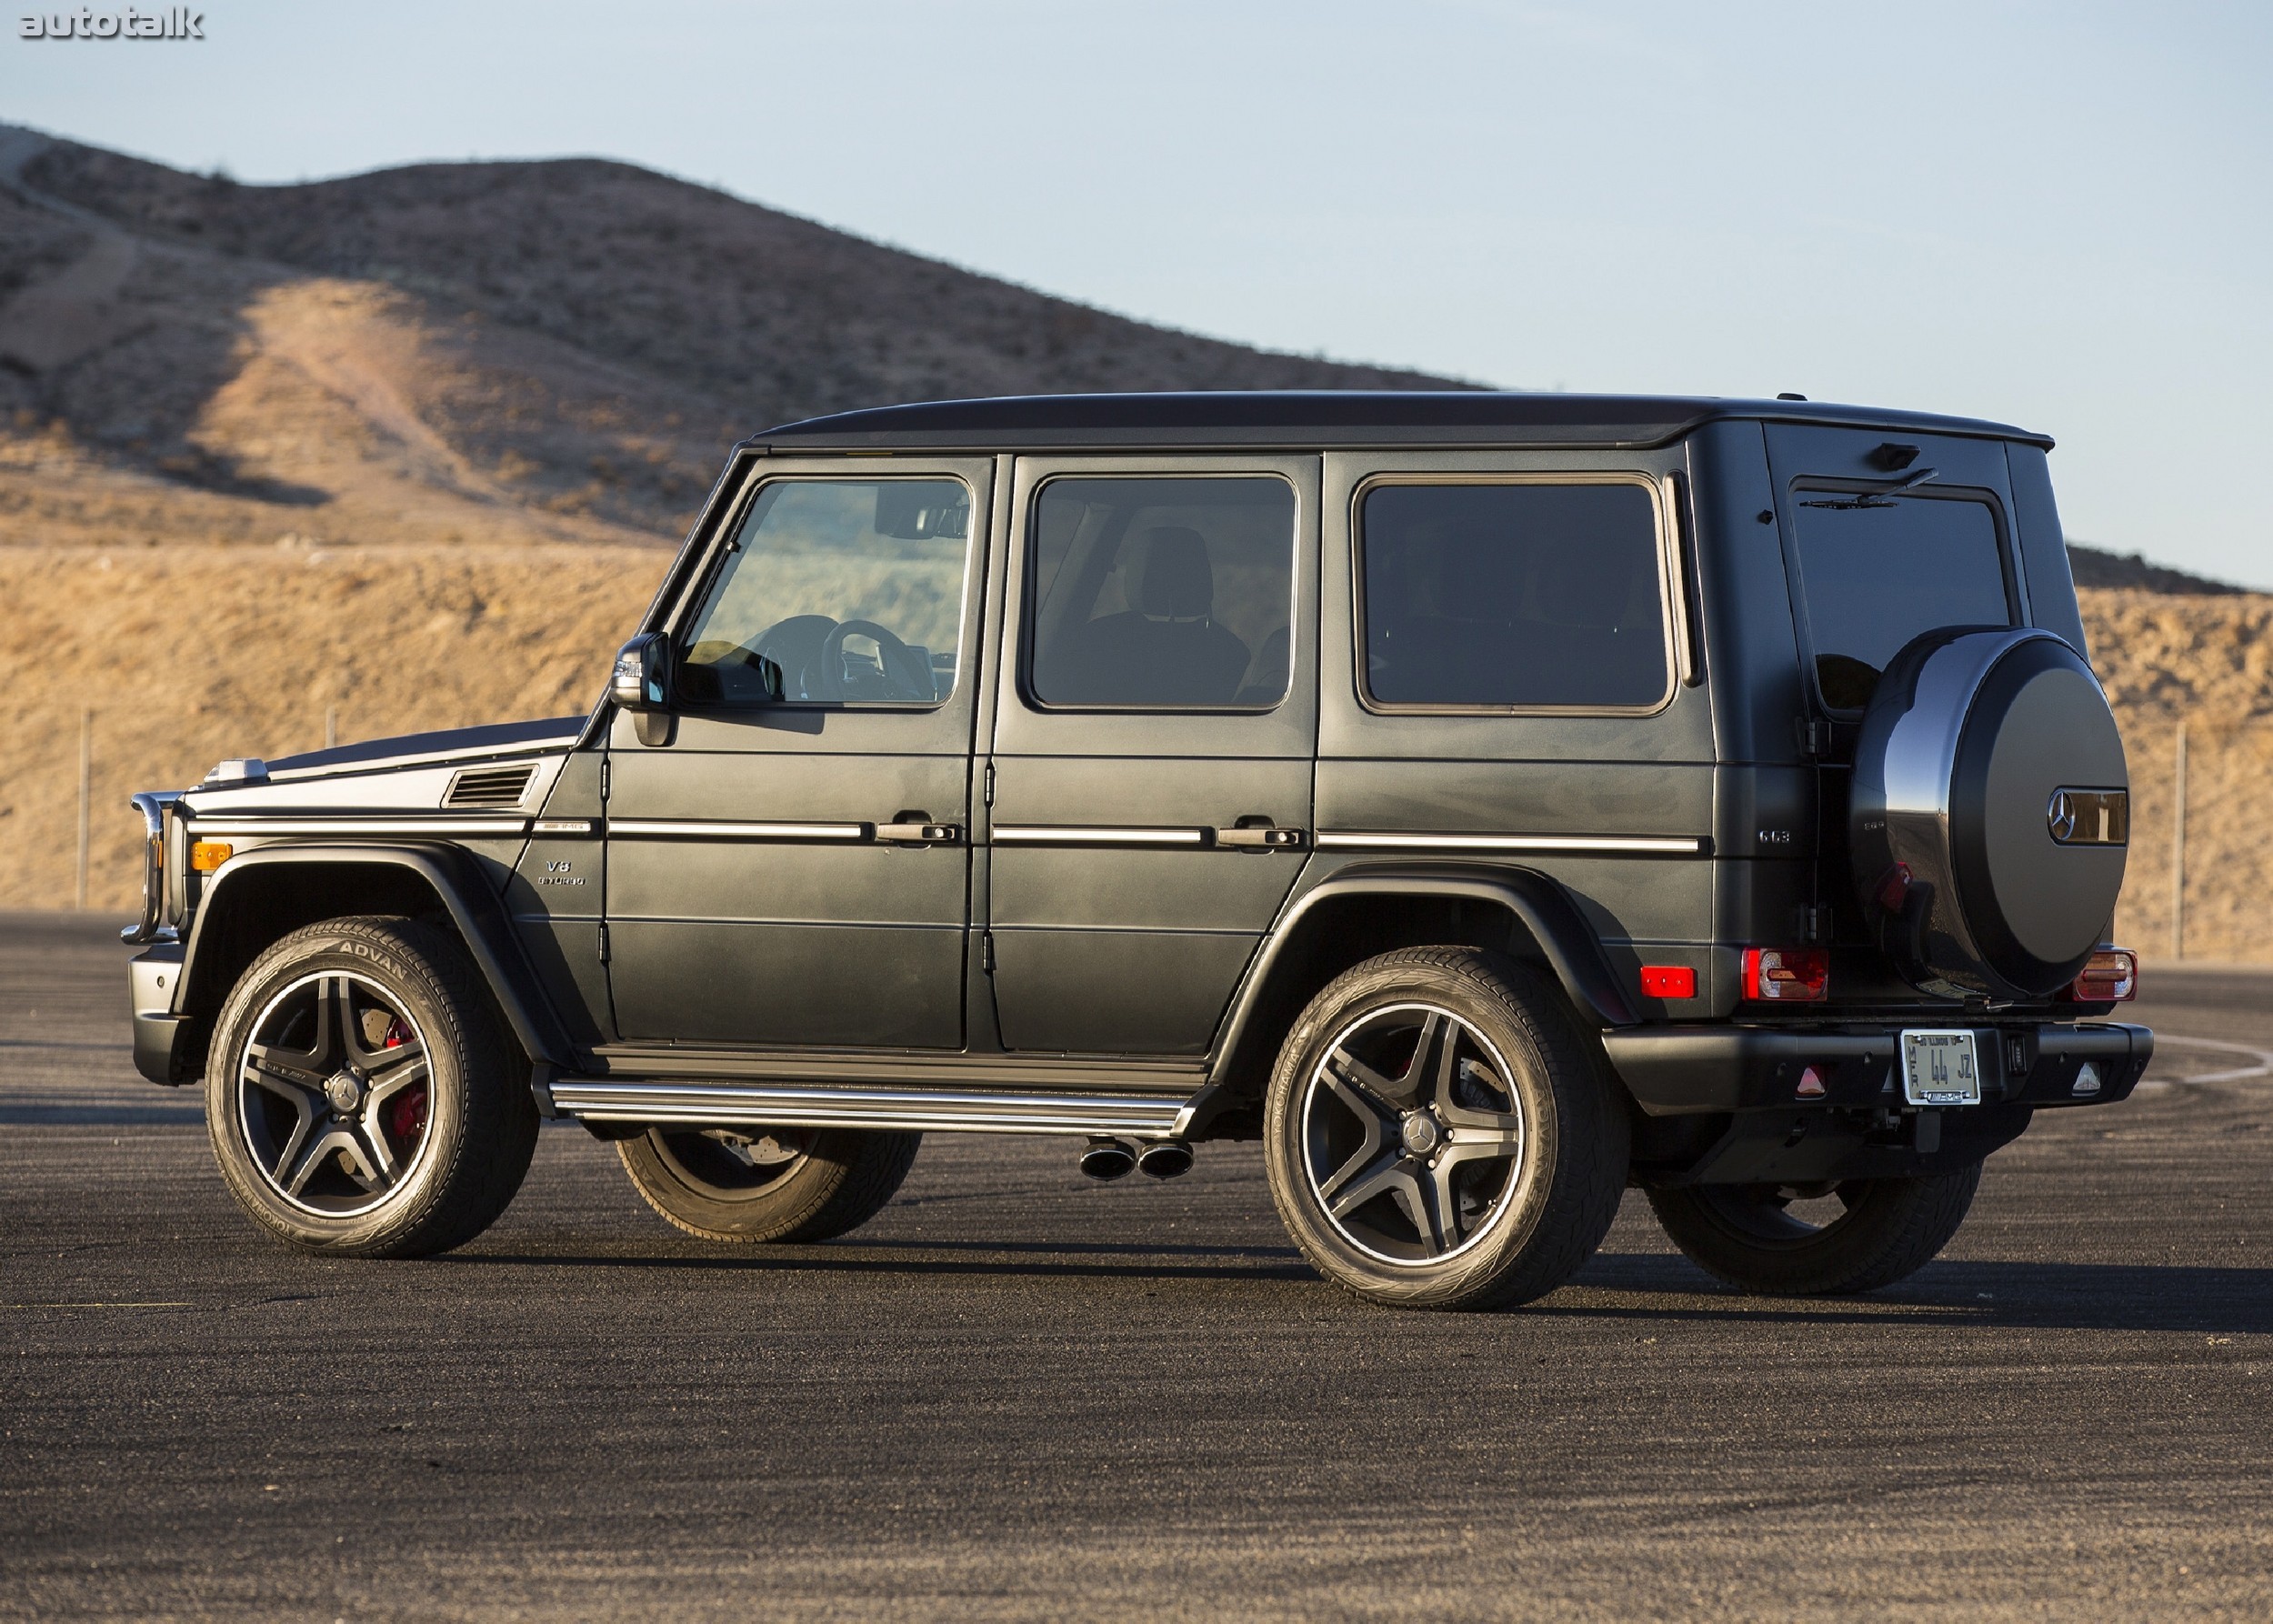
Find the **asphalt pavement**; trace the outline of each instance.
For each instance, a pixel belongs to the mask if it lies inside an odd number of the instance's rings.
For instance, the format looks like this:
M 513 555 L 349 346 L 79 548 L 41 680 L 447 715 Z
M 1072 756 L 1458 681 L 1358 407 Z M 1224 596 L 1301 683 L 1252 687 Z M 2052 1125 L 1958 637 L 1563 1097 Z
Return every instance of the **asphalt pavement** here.
M 2271 1617 L 2273 1593 L 2273 973 L 2151 967 L 2139 1010 L 2164 1036 L 2151 1079 L 2126 1105 L 2052 1113 L 1991 1162 L 1971 1219 L 1941 1259 L 1900 1286 L 1857 1301 L 1780 1302 L 1721 1290 L 1669 1248 L 1637 1196 L 1578 1281 L 1528 1309 L 1484 1317 L 1400 1314 L 1364 1306 L 1317 1281 L 1276 1225 L 1256 1146 L 1206 1146 L 1186 1179 L 1096 1186 L 1076 1175 L 1071 1141 L 932 1137 L 897 1200 L 856 1236 L 814 1248 L 736 1249 L 696 1243 L 649 1214 L 605 1147 L 571 1126 L 548 1129 L 516 1204 L 487 1236 L 446 1258 L 389 1264 L 308 1259 L 280 1249 L 233 1208 L 211 1165 L 196 1098 L 141 1083 L 130 1064 L 115 920 L 15 914 L 0 929 L 0 1618 L 1605 1618 Z

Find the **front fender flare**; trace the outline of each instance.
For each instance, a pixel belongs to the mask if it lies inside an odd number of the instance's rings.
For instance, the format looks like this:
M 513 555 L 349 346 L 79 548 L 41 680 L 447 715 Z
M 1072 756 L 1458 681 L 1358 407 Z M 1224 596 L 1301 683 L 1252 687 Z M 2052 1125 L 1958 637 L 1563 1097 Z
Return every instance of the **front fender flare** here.
M 394 844 L 280 844 L 255 848 L 229 860 L 208 880 L 184 951 L 184 967 L 177 978 L 172 1013 L 185 1016 L 199 998 L 216 1005 L 227 992 L 205 987 L 199 973 L 200 948 L 215 921 L 224 918 L 247 877 L 285 865 L 335 867 L 393 867 L 410 871 L 432 889 L 452 920 L 521 1048 L 538 1066 L 563 1068 L 569 1065 L 573 1048 L 540 992 L 499 900 L 481 880 L 466 854 L 444 842 Z

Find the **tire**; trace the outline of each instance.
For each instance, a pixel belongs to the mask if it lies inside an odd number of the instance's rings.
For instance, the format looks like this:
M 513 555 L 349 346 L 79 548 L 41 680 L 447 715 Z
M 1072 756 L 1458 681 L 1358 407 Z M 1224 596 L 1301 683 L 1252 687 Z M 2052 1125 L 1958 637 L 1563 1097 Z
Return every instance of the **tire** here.
M 1787 1209 L 1793 1201 L 1817 1194 L 1772 1186 L 1696 1186 L 1649 1191 L 1649 1198 L 1666 1232 L 1692 1261 L 1722 1280 L 1749 1292 L 1778 1296 L 1841 1296 L 1870 1291 L 1908 1277 L 1934 1258 L 1961 1227 L 1979 1183 L 1979 1163 L 1956 1172 L 1922 1178 L 1847 1181 L 1828 1191 L 1845 1208 L 1818 1226 Z
M 716 1129 L 658 1127 L 616 1146 L 631 1182 L 652 1208 L 673 1226 L 702 1238 L 721 1242 L 794 1244 L 824 1240 L 848 1232 L 868 1220 L 892 1198 L 912 1166 L 923 1138 L 920 1133 L 835 1128 Z
M 457 1247 L 482 1232 L 503 1212 L 526 1175 L 540 1122 L 517 1051 L 505 1035 L 487 988 L 458 939 L 445 931 L 406 917 L 343 917 L 305 927 L 275 943 L 243 974 L 217 1019 L 205 1084 L 208 1135 L 229 1192 L 254 1219 L 289 1245 L 314 1253 L 373 1258 L 425 1257 Z
M 1505 956 L 1450 946 L 1395 951 L 1355 967 L 1323 989 L 1300 1016 L 1283 1047 L 1266 1097 L 1265 1149 L 1273 1198 L 1288 1234 L 1323 1277 L 1375 1303 L 1418 1308 L 1482 1308 L 1529 1302 L 1564 1283 L 1598 1247 L 1618 1208 L 1628 1168 L 1628 1118 L 1604 1062 L 1552 984 Z

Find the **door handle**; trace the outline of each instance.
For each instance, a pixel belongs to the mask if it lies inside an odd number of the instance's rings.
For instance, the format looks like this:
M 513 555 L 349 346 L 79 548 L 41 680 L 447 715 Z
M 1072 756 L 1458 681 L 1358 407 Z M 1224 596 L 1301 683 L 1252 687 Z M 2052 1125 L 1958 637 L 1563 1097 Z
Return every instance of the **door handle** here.
M 1219 847 L 1247 850 L 1290 850 L 1302 848 L 1307 844 L 1307 832 L 1299 828 L 1275 827 L 1237 827 L 1214 830 L 1214 843 Z
M 960 839 L 962 831 L 956 824 L 925 821 L 920 815 L 875 826 L 875 837 L 879 842 L 916 846 L 925 846 L 954 843 Z

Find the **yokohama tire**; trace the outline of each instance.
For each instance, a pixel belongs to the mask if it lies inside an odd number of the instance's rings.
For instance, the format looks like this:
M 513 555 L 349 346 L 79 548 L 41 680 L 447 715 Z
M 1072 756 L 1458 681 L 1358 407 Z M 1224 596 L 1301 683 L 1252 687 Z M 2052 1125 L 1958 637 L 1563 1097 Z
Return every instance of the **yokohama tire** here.
M 1324 988 L 1297 1019 L 1284 1046 L 1267 1098 L 1265 1144 L 1272 1196 L 1289 1235 L 1325 1278 L 1377 1303 L 1414 1308 L 1481 1308 L 1529 1302 L 1565 1282 L 1593 1253 L 1616 1215 L 1627 1173 L 1628 1118 L 1604 1064 L 1552 984 L 1510 958 L 1449 946 L 1395 951 L 1357 966 Z
M 1785 1215 L 1775 1193 L 1752 1187 L 1688 1187 L 1648 1192 L 1665 1231 L 1695 1263 L 1731 1285 L 1763 1295 L 1833 1296 L 1867 1292 L 1908 1277 L 1931 1260 L 1954 1236 L 1970 1208 L 1982 1171 L 1978 1163 L 1956 1172 L 1924 1178 L 1852 1181 L 1836 1192 L 1847 1206 L 1842 1215 L 1818 1228 Z
M 805 1243 L 831 1238 L 863 1225 L 891 1199 L 911 1168 L 921 1143 L 921 1133 L 829 1128 L 794 1130 L 756 1128 L 734 1134 L 658 1128 L 639 1138 L 618 1142 L 618 1154 L 635 1187 L 654 1210 L 676 1228 L 705 1239 L 739 1243 Z
M 319 1253 L 375 1258 L 419 1257 L 445 1251 L 477 1236 L 504 1211 L 527 1172 L 539 1123 L 519 1055 L 504 1036 L 487 989 L 456 937 L 414 919 L 346 917 L 306 927 L 278 941 L 257 958 L 231 992 L 217 1020 L 205 1086 L 208 1134 L 229 1192 L 255 1219 L 291 1246 Z

